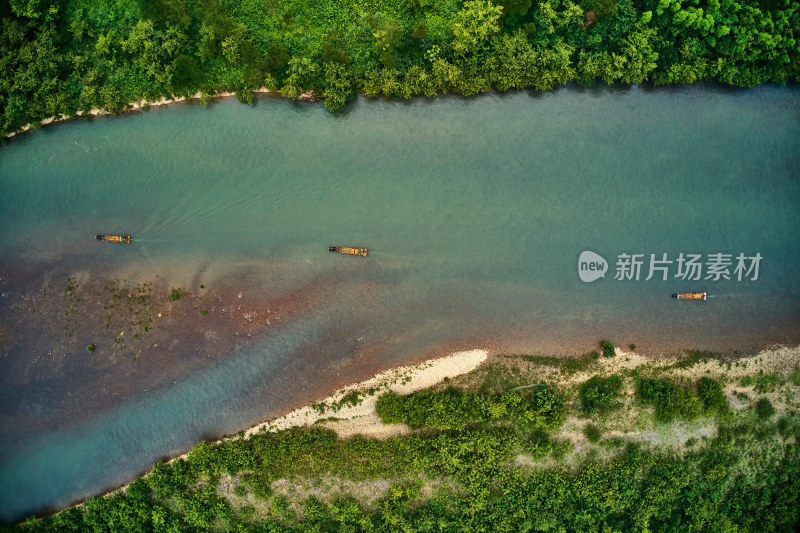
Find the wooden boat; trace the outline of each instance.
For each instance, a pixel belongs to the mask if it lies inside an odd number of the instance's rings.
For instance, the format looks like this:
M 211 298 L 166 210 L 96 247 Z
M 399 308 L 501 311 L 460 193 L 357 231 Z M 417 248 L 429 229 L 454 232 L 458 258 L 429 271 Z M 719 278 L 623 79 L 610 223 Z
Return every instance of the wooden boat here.
M 329 247 L 329 251 L 339 253 L 367 257 L 367 248 L 340 247 L 333 246 Z
M 672 294 L 673 298 L 687 300 L 707 300 L 707 292 L 687 292 L 685 293 L 680 293 Z
M 104 241 L 113 242 L 125 243 L 130 244 L 131 242 L 131 235 L 104 235 L 98 234 L 95 239 Z

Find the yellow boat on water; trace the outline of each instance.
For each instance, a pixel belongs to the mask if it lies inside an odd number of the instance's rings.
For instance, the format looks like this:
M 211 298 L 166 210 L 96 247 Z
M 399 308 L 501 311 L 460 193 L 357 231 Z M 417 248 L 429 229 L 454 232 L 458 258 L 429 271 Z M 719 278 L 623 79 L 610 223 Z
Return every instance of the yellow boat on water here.
M 707 300 L 707 292 L 687 292 L 685 293 L 679 293 L 673 294 L 673 298 L 687 300 Z
M 328 251 L 339 253 L 364 257 L 367 257 L 367 248 L 341 247 L 334 246 L 330 246 Z
M 110 242 L 117 242 L 131 244 L 131 235 L 104 235 L 98 234 L 95 239 Z

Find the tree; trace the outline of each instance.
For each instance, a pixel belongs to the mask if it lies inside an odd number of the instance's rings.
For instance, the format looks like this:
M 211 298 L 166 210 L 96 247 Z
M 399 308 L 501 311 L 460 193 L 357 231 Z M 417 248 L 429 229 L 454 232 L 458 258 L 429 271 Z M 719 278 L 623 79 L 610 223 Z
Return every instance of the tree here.
M 453 22 L 453 32 L 454 38 L 452 46 L 455 52 L 464 55 L 481 49 L 489 37 L 499 32 L 499 20 L 502 13 L 502 7 L 493 5 L 489 0 L 472 0 L 465 3 L 463 8 L 458 14 Z
M 325 88 L 322 95 L 325 99 L 325 106 L 332 111 L 339 109 L 345 106 L 352 94 L 352 83 L 348 72 L 344 65 L 338 63 L 324 62 L 325 82 Z

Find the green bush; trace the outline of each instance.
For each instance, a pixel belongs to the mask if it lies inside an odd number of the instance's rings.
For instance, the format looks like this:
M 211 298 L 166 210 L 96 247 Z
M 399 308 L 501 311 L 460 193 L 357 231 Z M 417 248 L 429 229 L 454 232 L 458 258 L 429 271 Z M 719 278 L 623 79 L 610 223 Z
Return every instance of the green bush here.
M 700 413 L 700 405 L 697 398 L 693 392 L 666 381 L 660 380 L 646 379 L 640 381 L 637 390 L 637 395 L 641 401 L 655 406 L 656 418 L 661 422 L 670 422 L 679 416 L 688 420 L 692 420 L 698 417 Z
M 376 413 L 384 424 L 398 424 L 404 422 L 404 411 L 403 413 L 404 402 L 403 397 L 391 391 L 380 396 L 376 403 Z
M 602 355 L 607 358 L 615 357 L 616 353 L 613 344 L 607 341 L 603 340 L 600 344 L 602 349 Z
M 566 411 L 562 397 L 550 386 L 543 386 L 500 394 L 490 393 L 465 393 L 457 389 L 449 388 L 444 391 L 424 391 L 406 396 L 401 396 L 390 392 L 381 396 L 376 403 L 376 412 L 384 423 L 405 423 L 413 428 L 429 427 L 439 429 L 463 429 L 467 424 L 485 422 L 492 420 L 511 420 L 517 423 L 543 428 L 556 428 L 562 424 L 566 416 Z
M 599 443 L 602 438 L 602 431 L 596 426 L 592 424 L 588 424 L 584 427 L 583 432 L 584 434 L 589 441 L 594 444 Z
M 181 295 L 180 290 L 173 288 L 170 293 L 169 298 L 172 302 L 178 301 Z
M 602 378 L 598 376 L 594 376 L 579 386 L 579 394 L 582 411 L 588 415 L 593 415 L 599 413 L 604 413 L 619 405 L 617 399 L 623 384 L 621 377 L 617 375 L 613 375 L 607 378 Z
M 625 447 L 625 440 L 621 437 L 615 437 L 611 438 L 602 440 L 600 444 L 604 447 L 610 449 L 619 449 Z
M 766 398 L 762 398 L 758 400 L 755 406 L 755 410 L 757 415 L 760 420 L 767 420 L 775 414 L 775 410 L 771 402 Z
M 729 406 L 723 390 L 721 386 L 717 381 L 704 377 L 699 380 L 698 385 L 698 396 L 703 405 L 705 415 L 709 416 L 715 413 L 719 413 L 723 414 L 728 412 Z
M 563 441 L 558 441 L 552 438 L 548 433 L 541 429 L 534 429 L 523 443 L 523 449 L 532 455 L 534 459 L 538 460 L 550 455 L 556 458 L 560 458 L 572 451 L 574 447 L 571 441 L 567 440 Z

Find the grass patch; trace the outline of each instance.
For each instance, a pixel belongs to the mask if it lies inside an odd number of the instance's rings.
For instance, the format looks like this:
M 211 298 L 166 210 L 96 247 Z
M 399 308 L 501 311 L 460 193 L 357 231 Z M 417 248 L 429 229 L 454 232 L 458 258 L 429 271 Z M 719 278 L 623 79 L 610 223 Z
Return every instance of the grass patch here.
M 767 374 L 759 373 L 758 375 L 752 376 L 745 376 L 739 379 L 739 383 L 741 386 L 748 387 L 753 386 L 756 392 L 762 394 L 775 391 L 775 389 L 784 383 L 782 376 L 775 374 Z
M 665 369 L 688 369 L 700 363 L 707 363 L 712 360 L 721 360 L 721 355 L 717 353 L 708 351 L 686 351 L 684 356 L 674 364 Z
M 548 366 L 560 369 L 563 373 L 573 373 L 588 370 L 600 356 L 596 351 L 577 357 L 563 357 L 563 358 L 548 356 L 521 356 L 522 360 L 542 366 Z

